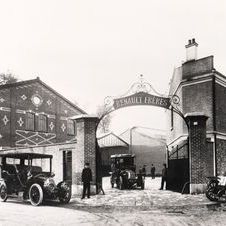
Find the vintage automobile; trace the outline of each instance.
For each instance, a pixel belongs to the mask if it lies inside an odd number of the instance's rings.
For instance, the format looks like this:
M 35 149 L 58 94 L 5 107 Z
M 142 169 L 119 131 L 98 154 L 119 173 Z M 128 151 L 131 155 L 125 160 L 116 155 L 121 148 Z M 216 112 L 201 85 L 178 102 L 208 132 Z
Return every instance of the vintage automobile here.
M 115 184 L 120 190 L 124 189 L 128 189 L 136 187 L 140 187 L 143 191 L 145 183 L 143 174 L 142 173 L 136 174 L 136 166 L 134 165 L 134 161 L 135 155 L 133 154 L 114 154 L 116 155 L 111 155 L 111 171 L 112 169 L 110 181 L 112 188 L 113 188 Z
M 58 200 L 62 203 L 69 203 L 71 196 L 71 186 L 67 183 L 63 181 L 56 185 L 54 179 L 54 173 L 52 173 L 52 155 L 43 154 L 35 153 L 20 153 L 13 152 L 9 153 L 1 153 L 0 156 L 1 161 L 0 168 L 0 200 L 4 202 L 10 197 L 21 197 L 25 200 L 29 200 L 33 206 L 37 206 L 41 204 L 46 200 Z M 45 172 L 43 169 L 45 166 Z

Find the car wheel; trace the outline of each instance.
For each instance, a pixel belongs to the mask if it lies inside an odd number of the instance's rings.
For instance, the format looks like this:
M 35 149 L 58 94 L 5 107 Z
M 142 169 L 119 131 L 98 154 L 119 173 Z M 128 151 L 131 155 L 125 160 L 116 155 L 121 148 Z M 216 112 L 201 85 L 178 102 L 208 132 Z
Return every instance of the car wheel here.
M 33 206 L 39 206 L 43 201 L 43 191 L 42 187 L 38 184 L 34 183 L 36 184 L 34 184 L 30 187 L 29 194 L 30 201 Z
M 6 185 L 2 184 L 4 185 L 1 185 L 0 190 L 0 198 L 2 202 L 5 202 L 7 199 L 8 198 Z
M 59 189 L 60 189 L 59 194 L 59 201 L 64 204 L 69 203 L 69 202 L 71 198 L 71 189 L 69 184 L 63 182 L 63 183 L 60 184 Z
M 124 189 L 123 179 L 120 175 L 119 182 L 119 189 L 122 190 Z
M 216 182 L 210 182 L 208 185 L 206 193 L 206 197 L 211 201 L 218 201 L 219 199 L 218 195 L 216 194 L 218 193 L 217 184 Z

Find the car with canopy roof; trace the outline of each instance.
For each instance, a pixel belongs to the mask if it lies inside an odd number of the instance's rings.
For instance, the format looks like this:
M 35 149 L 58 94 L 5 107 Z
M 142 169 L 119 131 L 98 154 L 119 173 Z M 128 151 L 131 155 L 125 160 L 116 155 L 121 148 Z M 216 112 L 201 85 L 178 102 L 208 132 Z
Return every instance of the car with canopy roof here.
M 4 152 L 0 154 L 0 200 L 4 202 L 11 197 L 18 197 L 22 196 L 23 200 L 29 200 L 32 205 L 36 206 L 41 205 L 44 201 L 49 200 L 58 200 L 62 203 L 68 203 L 71 198 L 71 186 L 66 181 L 62 181 L 56 185 L 56 184 L 53 178 L 55 175 L 52 171 L 52 160 L 53 156 L 48 154 L 34 153 Z

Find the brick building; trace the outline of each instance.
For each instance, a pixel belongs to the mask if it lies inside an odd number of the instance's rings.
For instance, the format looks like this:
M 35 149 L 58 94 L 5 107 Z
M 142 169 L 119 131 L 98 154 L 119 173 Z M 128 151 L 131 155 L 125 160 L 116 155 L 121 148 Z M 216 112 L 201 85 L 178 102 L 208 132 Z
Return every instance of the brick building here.
M 179 109 L 183 112 L 184 115 L 197 112 L 201 112 L 208 117 L 206 124 L 206 143 L 207 141 L 206 149 L 198 156 L 193 155 L 193 161 L 188 167 L 191 174 L 192 168 L 197 168 L 197 172 L 201 173 L 203 178 L 209 175 L 219 175 L 226 171 L 226 104 L 225 100 L 226 96 L 226 77 L 214 68 L 214 60 L 213 56 L 208 56 L 197 60 L 197 49 L 198 45 L 193 38 L 186 46 L 186 61 L 179 67 L 175 69 L 171 80 L 169 96 L 171 96 L 176 94 L 180 99 Z M 181 156 L 188 159 L 187 152 L 187 148 L 186 144 L 188 135 L 188 130 L 186 125 L 180 116 L 179 116 L 172 111 L 168 115 L 168 126 L 169 130 L 167 143 L 170 155 L 177 152 L 177 158 Z M 206 172 L 201 172 L 202 162 L 206 162 L 208 166 Z M 198 174 L 195 177 L 200 177 Z M 195 179 L 193 174 L 193 181 Z
M 76 106 L 44 83 L 39 78 L 32 80 L 19 82 L 11 84 L 1 85 L 0 88 L 0 145 L 3 149 L 7 147 L 22 146 L 47 145 L 57 143 L 69 142 L 75 140 L 76 130 L 76 126 L 74 121 L 69 118 L 73 116 L 86 113 L 84 111 Z
M 31 152 L 44 153 L 53 155 L 53 170 L 56 176 L 56 182 L 66 180 L 72 182 L 72 190 L 73 194 L 77 194 L 81 193 L 81 173 L 85 162 L 89 162 L 93 173 L 93 185 L 96 185 L 96 128 L 97 118 L 88 115 L 81 109 L 72 103 L 43 82 L 38 78 L 32 80 L 24 81 L 0 86 L 0 143 L 1 151 L 6 153 L 13 152 Z

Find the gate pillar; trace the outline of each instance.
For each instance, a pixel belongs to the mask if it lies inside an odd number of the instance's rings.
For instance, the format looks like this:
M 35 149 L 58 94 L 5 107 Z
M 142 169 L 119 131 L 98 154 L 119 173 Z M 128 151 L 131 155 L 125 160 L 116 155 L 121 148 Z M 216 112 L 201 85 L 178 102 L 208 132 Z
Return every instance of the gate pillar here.
M 91 183 L 91 193 L 95 193 L 96 189 L 96 130 L 96 126 L 98 119 L 99 118 L 87 115 L 81 115 L 73 118 L 76 122 L 77 132 L 77 141 L 75 151 L 72 155 L 72 194 L 73 194 L 77 195 L 82 193 L 82 185 L 81 176 L 85 163 L 89 163 L 92 171 L 92 179 L 93 179 Z
M 189 127 L 189 160 L 190 182 L 190 193 L 193 194 L 198 193 L 202 193 L 205 191 L 206 185 L 206 178 L 208 170 L 208 155 L 206 139 L 206 120 L 209 118 L 203 113 L 195 112 L 193 113 L 189 113 L 185 115 L 186 120 L 187 120 Z

